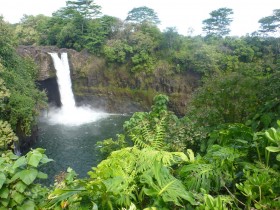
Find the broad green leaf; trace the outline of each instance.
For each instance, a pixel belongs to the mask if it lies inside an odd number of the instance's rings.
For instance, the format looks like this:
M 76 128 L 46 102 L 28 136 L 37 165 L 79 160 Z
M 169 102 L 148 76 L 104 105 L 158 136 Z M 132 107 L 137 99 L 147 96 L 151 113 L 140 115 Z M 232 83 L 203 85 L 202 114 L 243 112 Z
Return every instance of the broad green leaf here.
M 9 190 L 6 186 L 5 188 L 0 189 L 0 198 L 3 198 L 1 199 L 0 200 L 5 199 L 7 199 L 9 195 Z
M 34 150 L 32 151 L 37 151 L 42 154 L 44 154 L 46 150 L 46 149 L 41 148 L 37 148 Z
M 271 152 L 280 152 L 280 147 L 277 147 L 269 146 L 265 148 L 267 149 L 267 150 Z
M 18 156 L 12 153 L 9 153 L 8 156 L 11 160 L 15 160 L 19 158 Z
M 18 182 L 16 182 L 18 183 L 14 186 L 17 191 L 21 193 L 23 193 L 27 187 L 27 185 L 20 181 Z
M 22 204 L 22 203 L 25 199 L 26 197 L 22 194 L 16 191 L 12 191 L 11 196 L 12 199 L 18 204 Z
M 13 166 L 14 170 L 15 169 L 19 167 L 27 164 L 27 162 L 25 156 L 23 156 L 21 157 L 15 161 L 14 165 Z
M 194 162 L 195 158 L 194 156 L 194 152 L 190 149 L 187 149 L 187 153 L 189 157 L 189 161 L 192 162 Z
M 49 159 L 44 153 L 42 156 L 41 163 L 43 164 L 53 161 L 53 159 Z
M 205 202 L 208 208 L 209 207 L 211 209 L 213 209 L 214 208 L 213 199 L 211 195 L 207 195 L 206 199 L 205 197 Z
M 276 143 L 280 141 L 280 134 L 275 128 L 271 128 L 265 132 L 266 137 L 271 141 Z
M 17 206 L 17 210 L 34 210 L 35 208 L 36 207 L 34 202 L 29 200 L 30 201 L 25 202 L 22 206 L 18 207 Z
M 42 172 L 38 172 L 37 177 L 37 178 L 42 179 L 47 179 L 48 177 L 48 175 L 47 174 Z
M 11 183 L 18 179 L 21 172 L 20 170 L 19 172 L 18 172 L 15 174 L 13 176 L 9 181 L 8 183 Z
M 256 203 L 254 205 L 256 209 L 262 209 L 262 206 Z
M 98 210 L 98 207 L 96 203 L 93 203 L 93 207 L 92 210 Z
M 173 180 L 170 182 L 162 188 L 158 194 L 159 195 L 160 195 L 168 189 L 168 187 L 172 185 L 176 180 Z
M 4 173 L 0 173 L 0 189 L 1 189 L 6 180 L 6 177 Z
M 279 153 L 276 157 L 277 161 L 280 161 L 280 155 Z
M 1 199 L 0 201 L 3 206 L 6 207 L 8 206 L 9 202 L 9 200 L 7 199 Z M 3 209 L 8 210 L 6 208 Z
M 41 153 L 33 151 L 35 152 L 31 154 L 28 160 L 28 165 L 30 165 L 36 167 L 37 167 L 39 163 L 43 156 Z
M 36 179 L 38 172 L 36 169 L 28 169 L 24 170 L 18 173 L 19 175 L 19 177 L 25 184 L 29 185 Z
M 6 161 L 4 159 L 0 157 L 0 165 Z

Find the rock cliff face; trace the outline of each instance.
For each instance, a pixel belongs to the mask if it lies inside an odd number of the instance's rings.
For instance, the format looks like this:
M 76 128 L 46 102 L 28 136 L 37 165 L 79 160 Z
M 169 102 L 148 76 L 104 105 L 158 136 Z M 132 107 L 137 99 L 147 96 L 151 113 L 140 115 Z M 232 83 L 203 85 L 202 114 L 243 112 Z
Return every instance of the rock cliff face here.
M 104 110 L 108 112 L 119 112 L 124 113 L 142 110 L 148 110 L 151 105 L 153 96 L 159 93 L 164 93 L 170 97 L 170 108 L 180 115 L 184 114 L 191 94 L 198 85 L 199 75 L 187 72 L 178 74 L 173 73 L 168 71 L 168 68 L 163 65 L 159 67 L 151 74 L 141 73 L 135 74 L 129 73 L 126 66 L 107 64 L 104 59 L 91 55 L 84 51 L 80 52 L 69 49 L 60 49 L 56 47 L 47 47 L 19 46 L 18 53 L 23 56 L 28 56 L 34 59 L 39 68 L 38 79 L 38 83 L 41 88 L 47 90 L 49 101 L 57 106 L 60 105 L 59 95 L 54 66 L 51 58 L 48 52 L 68 52 L 74 94 L 78 105 L 85 103 Z

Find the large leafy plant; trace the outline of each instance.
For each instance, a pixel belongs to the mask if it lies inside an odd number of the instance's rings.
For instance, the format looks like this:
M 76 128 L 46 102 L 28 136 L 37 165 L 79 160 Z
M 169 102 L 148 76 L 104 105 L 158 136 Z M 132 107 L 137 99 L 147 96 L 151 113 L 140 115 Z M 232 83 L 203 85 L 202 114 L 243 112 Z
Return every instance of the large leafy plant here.
M 1 151 L 5 151 L 6 150 L 10 147 L 13 147 L 15 142 L 18 141 L 18 138 L 14 133 L 9 123 L 5 121 L 0 120 L 0 153 L 1 155 Z
M 172 152 L 159 151 L 148 148 L 140 150 L 136 147 L 131 147 L 113 152 L 107 159 L 103 161 L 89 173 L 90 178 L 85 180 L 76 180 L 71 186 L 67 185 L 64 187 L 55 189 L 49 197 L 50 199 L 47 206 L 51 209 L 66 203 L 68 204 L 69 208 L 75 206 L 78 201 L 82 207 L 91 208 L 95 206 L 102 209 L 113 209 L 116 207 L 129 207 L 133 204 L 142 209 L 145 207 L 170 208 L 172 205 L 175 209 L 185 203 L 196 204 L 193 194 L 185 189 L 182 183 L 172 175 L 171 167 L 186 162 L 194 161 L 193 153 L 190 150 L 188 155 L 178 152 L 170 153 Z M 74 200 L 76 202 L 70 202 Z
M 265 133 L 265 135 L 269 140 L 272 144 L 271 146 L 267 146 L 266 149 L 268 151 L 274 153 L 278 153 L 276 157 L 277 161 L 280 161 L 280 129 L 270 128 L 272 129 L 267 130 Z M 280 126 L 280 121 L 277 121 L 279 128 Z
M 19 157 L 15 155 L 10 151 L 4 152 L 0 158 L 0 209 L 33 210 L 43 200 L 47 191 L 46 189 L 35 183 L 36 179 L 46 179 L 48 175 L 37 169 L 42 165 L 51 161 L 53 161 L 44 154 L 45 150 L 39 148 L 29 152 L 24 156 Z

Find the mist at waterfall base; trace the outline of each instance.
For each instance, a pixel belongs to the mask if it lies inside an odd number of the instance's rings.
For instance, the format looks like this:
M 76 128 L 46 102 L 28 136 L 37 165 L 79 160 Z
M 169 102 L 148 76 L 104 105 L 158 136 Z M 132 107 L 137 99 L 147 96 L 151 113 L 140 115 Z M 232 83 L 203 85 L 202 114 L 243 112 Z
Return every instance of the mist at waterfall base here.
M 115 137 L 117 133 L 122 133 L 122 124 L 130 118 L 124 115 L 110 114 L 90 108 L 86 106 L 78 107 L 75 105 L 75 101 L 73 93 L 67 54 L 62 52 L 60 59 L 57 53 L 50 53 L 53 60 L 56 72 L 62 106 L 59 108 L 50 108 L 48 111 L 44 112 L 40 118 L 38 126 L 39 127 L 38 140 L 33 146 L 33 148 L 38 148 L 38 147 L 46 149 L 46 155 L 55 161 L 42 166 L 42 170 L 49 175 L 48 180 L 42 180 L 41 183 L 49 185 L 53 183 L 55 176 L 62 172 L 66 171 L 68 167 L 72 168 L 79 174 L 79 178 L 86 177 L 89 170 L 98 164 L 101 160 L 99 149 L 96 146 L 96 142 Z

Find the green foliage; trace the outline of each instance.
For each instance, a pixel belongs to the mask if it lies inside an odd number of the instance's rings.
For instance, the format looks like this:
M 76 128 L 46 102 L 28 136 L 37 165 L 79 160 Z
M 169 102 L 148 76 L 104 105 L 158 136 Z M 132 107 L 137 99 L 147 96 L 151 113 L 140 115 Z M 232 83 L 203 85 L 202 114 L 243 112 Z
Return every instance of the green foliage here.
M 128 145 L 125 139 L 125 135 L 119 134 L 117 134 L 117 140 L 113 140 L 112 138 L 106 139 L 102 141 L 99 141 L 96 143 L 97 149 L 98 147 L 101 153 L 104 158 L 104 159 L 110 155 L 113 151 L 119 150 L 128 146 Z
M 255 129 L 258 130 L 267 129 L 273 126 L 273 127 L 277 126 L 277 120 L 279 119 L 280 107 L 280 97 L 279 93 L 280 83 L 277 79 L 278 75 L 279 77 L 279 72 L 275 72 L 261 81 L 261 85 L 262 89 L 259 91 L 258 96 L 261 102 L 260 105 L 257 110 L 254 114 L 251 120 L 247 122 L 250 125 Z
M 154 10 L 145 6 L 142 7 L 134 8 L 130 11 L 129 12 L 127 17 L 126 20 L 127 21 L 140 24 L 145 23 L 154 24 L 156 25 L 160 23 L 160 19 L 159 21 L 157 14 L 154 11 Z
M 133 54 L 131 58 L 131 59 L 133 66 L 131 70 L 133 72 L 142 72 L 140 71 L 147 72 L 152 72 L 154 68 L 154 62 L 155 64 L 154 58 L 150 55 L 152 55 L 153 51 L 157 46 L 158 43 L 155 42 L 153 37 L 150 34 L 143 31 L 138 31 L 134 33 L 129 37 L 129 44 L 134 47 L 133 48 Z
M 261 27 L 260 32 L 264 33 L 277 32 L 280 28 L 280 9 L 275 9 L 274 11 L 273 9 L 273 14 L 270 16 L 264 17 L 259 20 L 260 25 L 261 23 L 260 29 Z
M 113 209 L 113 207 L 128 207 L 133 203 L 142 208 L 153 206 L 164 208 L 170 205 L 182 206 L 183 200 L 195 205 L 193 194 L 185 190 L 181 182 L 174 177 L 169 169 L 172 165 L 187 161 L 191 159 L 182 153 L 172 153 L 147 149 L 140 150 L 135 147 L 127 148 L 113 152 L 107 159 L 103 161 L 89 173 L 90 177 L 87 181 L 74 181 L 72 187 L 68 186 L 62 190 L 56 189 L 49 197 L 50 201 L 48 206 L 53 208 L 56 205 L 67 202 L 70 206 L 76 204 L 70 202 L 76 197 L 76 202 L 87 203 L 87 208 L 92 208 L 95 206 L 102 209 Z
M 108 61 L 121 63 L 125 63 L 127 60 L 129 54 L 133 52 L 133 48 L 120 40 L 109 40 L 104 47 L 103 51 L 104 53 L 104 54 L 108 60 Z
M 5 121 L 0 120 L 0 155 L 2 150 L 3 151 L 8 150 L 12 145 L 13 147 L 14 142 L 18 141 L 18 139 L 16 135 L 14 133 L 9 123 Z
M 246 76 L 239 73 L 219 73 L 221 74 L 216 74 L 204 80 L 204 85 L 196 91 L 191 103 L 192 103 L 193 108 L 189 111 L 189 115 L 200 125 L 207 126 L 212 126 L 224 123 L 245 122 L 249 118 L 250 114 L 255 112 L 259 101 L 258 100 L 257 95 L 259 88 L 258 84 L 258 79 L 251 76 Z
M 223 146 L 230 146 L 234 148 L 239 149 L 245 150 L 249 148 L 248 147 L 252 142 L 254 133 L 253 132 L 251 128 L 243 124 L 237 123 L 233 123 L 235 124 L 225 124 L 221 125 L 216 129 L 209 133 L 209 135 L 207 141 L 201 143 L 201 150 L 204 151 L 208 148 L 212 146 L 213 144 L 217 144 Z
M 173 115 L 167 111 L 167 105 L 169 100 L 167 96 L 161 94 L 154 97 L 154 102 L 152 107 L 152 111 L 148 113 L 146 112 L 138 112 L 134 113 L 130 120 L 124 123 L 124 129 L 128 135 L 134 143 L 134 144 L 140 148 L 152 148 L 158 150 L 164 150 L 168 148 L 168 143 L 166 138 L 169 132 L 167 124 L 168 125 L 172 119 Z
M 0 59 L 0 63 L 3 64 L 4 67 L 13 67 L 14 64 L 15 66 L 15 54 L 14 47 L 16 44 L 16 40 L 11 27 L 9 24 L 4 21 L 2 16 L 0 16 Z
M 233 14 L 233 10 L 228 8 L 220 8 L 216 10 L 215 10 L 210 13 L 211 18 L 204 20 L 203 23 L 205 26 L 203 27 L 203 31 L 207 33 L 207 35 L 214 36 L 212 35 L 219 36 L 223 36 L 228 35 L 230 31 L 228 27 L 232 21 L 232 18 L 228 17 Z
M 0 21 L 2 33 L 3 37 L 0 37 L 0 46 L 1 50 L 0 55 L 0 77 L 1 75 L 0 84 L 0 120 L 7 121 L 11 125 L 14 132 L 22 134 L 30 134 L 32 125 L 34 125 L 35 119 L 41 107 L 44 103 L 45 98 L 45 94 L 37 90 L 35 85 L 35 81 L 37 78 L 37 68 L 34 62 L 29 58 L 22 58 L 17 55 L 14 46 L 14 35 L 10 27 L 1 19 Z
M 0 72 L 0 74 L 3 79 L 5 83 L 6 88 L 9 89 L 9 92 L 5 91 L 6 96 L 1 99 L 1 109 L 0 119 L 7 121 L 11 124 L 14 132 L 21 133 L 28 135 L 30 134 L 32 126 L 33 126 L 35 121 L 35 117 L 39 114 L 39 110 L 45 105 L 46 95 L 38 90 L 35 85 L 35 80 L 37 76 L 37 69 L 34 63 L 31 59 L 26 58 L 26 59 L 21 58 L 14 54 L 13 56 L 16 63 L 10 64 Z M 2 82 L 3 91 L 5 90 Z
M 6 87 L 4 82 L 0 77 L 0 111 L 1 111 L 5 110 L 5 103 L 10 96 L 10 92 Z M 1 62 L 0 64 L 0 74 L 1 72 Z
M 232 203 L 233 199 L 229 196 L 223 196 L 219 195 L 215 197 L 210 196 L 212 195 L 206 194 L 203 197 L 203 202 L 200 206 L 195 209 L 198 210 L 225 210 L 232 209 Z
M 47 28 L 47 24 L 50 19 L 51 18 L 43 15 L 32 16 L 34 15 L 23 15 L 22 20 L 21 18 L 20 24 L 17 24 L 14 29 L 15 35 L 20 45 L 38 45 L 45 41 L 47 33 L 49 29 Z
M 268 130 L 265 133 L 265 135 L 269 140 L 272 144 L 274 146 L 267 146 L 266 149 L 267 150 L 270 152 L 275 153 L 279 153 L 276 157 L 277 161 L 280 161 L 280 130 L 278 127 L 277 131 L 275 128 L 272 128 Z M 280 121 L 278 121 L 278 125 L 280 128 Z
M 279 173 L 277 179 L 272 174 L 270 174 L 266 171 L 258 171 L 252 172 L 248 171 L 244 171 L 244 174 L 246 179 L 247 180 L 242 183 L 236 184 L 236 186 L 240 191 L 246 198 L 246 207 L 249 208 L 253 205 L 256 209 L 278 209 L 280 206 L 279 202 L 279 198 L 277 198 L 277 192 L 275 192 L 275 190 L 277 191 L 277 187 L 279 187 L 279 183 L 277 183 L 277 180 L 279 181 Z
M 34 209 L 43 200 L 47 193 L 47 189 L 39 185 L 34 183 L 36 179 L 46 179 L 48 175 L 41 172 L 36 168 L 51 161 L 53 161 L 44 154 L 45 150 L 39 148 L 28 152 L 25 156 L 19 157 L 15 155 L 10 151 L 6 151 L 0 158 L 0 207 L 7 209 L 15 209 L 19 210 L 24 209 Z
M 201 158 L 199 156 L 196 161 L 188 165 L 183 166 L 180 170 L 180 176 L 186 186 L 188 190 L 194 190 L 199 192 L 202 188 L 204 192 L 218 193 L 224 187 L 231 184 L 235 177 L 237 160 L 242 157 L 246 155 L 240 152 L 235 149 L 228 147 L 222 147 L 218 145 L 212 145 L 208 150 L 205 156 Z

